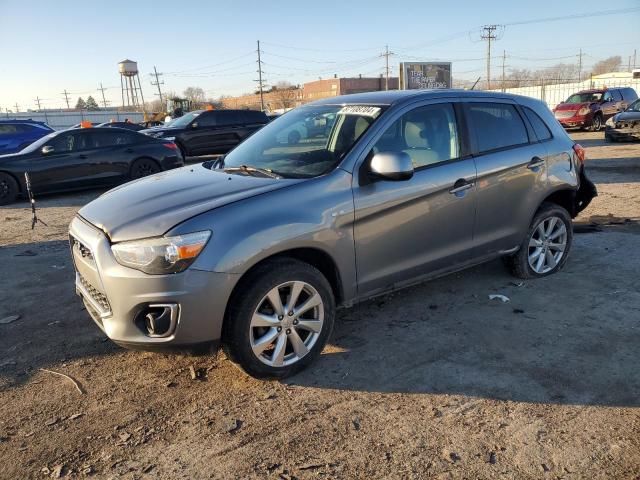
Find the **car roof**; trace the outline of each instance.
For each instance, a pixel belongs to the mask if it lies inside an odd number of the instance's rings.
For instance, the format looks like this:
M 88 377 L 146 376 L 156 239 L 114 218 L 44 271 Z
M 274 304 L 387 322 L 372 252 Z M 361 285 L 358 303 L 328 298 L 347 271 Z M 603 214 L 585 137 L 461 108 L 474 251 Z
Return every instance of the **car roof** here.
M 517 100 L 521 100 L 526 97 L 499 92 L 493 92 L 478 90 L 448 89 L 432 89 L 428 90 L 404 90 L 380 91 L 352 94 L 322 99 L 306 105 L 334 105 L 357 104 L 388 106 L 406 102 L 412 100 L 422 100 L 457 97 L 458 98 L 497 98 Z
M 0 120 L 0 124 L 21 123 L 36 124 L 48 126 L 45 122 L 33 120 L 31 119 L 6 119 L 4 120 Z

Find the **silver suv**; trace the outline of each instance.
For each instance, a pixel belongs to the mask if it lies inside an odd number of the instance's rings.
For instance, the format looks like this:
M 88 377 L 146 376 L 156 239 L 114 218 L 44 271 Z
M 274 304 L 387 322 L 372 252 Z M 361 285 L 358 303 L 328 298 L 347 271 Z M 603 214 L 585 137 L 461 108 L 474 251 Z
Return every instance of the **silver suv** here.
M 76 270 L 76 288 L 92 318 L 111 340 L 123 346 L 144 349 L 222 343 L 230 358 L 255 377 L 285 377 L 300 370 L 318 356 L 330 336 L 338 306 L 345 306 L 443 274 L 500 257 L 517 277 L 538 278 L 557 272 L 567 260 L 572 241 L 572 219 L 597 193 L 584 173 L 584 150 L 570 139 L 544 104 L 530 98 L 482 92 L 440 90 L 366 93 L 327 99 L 295 109 L 270 123 L 220 159 L 157 174 L 113 189 L 81 209 L 70 225 L 70 239 Z M 308 128 L 309 118 L 333 119 L 322 128 Z

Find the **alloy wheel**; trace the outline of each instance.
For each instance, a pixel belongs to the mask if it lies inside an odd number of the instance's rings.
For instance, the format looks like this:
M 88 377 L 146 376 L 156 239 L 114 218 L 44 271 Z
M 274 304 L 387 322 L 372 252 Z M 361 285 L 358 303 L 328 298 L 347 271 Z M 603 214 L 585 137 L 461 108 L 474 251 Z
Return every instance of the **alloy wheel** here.
M 303 281 L 291 281 L 279 285 L 273 288 L 262 298 L 252 316 L 250 324 L 250 341 L 252 351 L 260 361 L 269 366 L 279 367 L 292 365 L 308 354 L 317 341 L 322 331 L 324 320 L 324 305 L 321 296 L 313 286 Z
M 528 251 L 528 262 L 530 267 L 538 274 L 544 274 L 556 267 L 562 258 L 565 252 L 567 244 L 567 228 L 562 219 L 556 216 L 552 216 L 544 219 L 536 226 L 529 242 Z

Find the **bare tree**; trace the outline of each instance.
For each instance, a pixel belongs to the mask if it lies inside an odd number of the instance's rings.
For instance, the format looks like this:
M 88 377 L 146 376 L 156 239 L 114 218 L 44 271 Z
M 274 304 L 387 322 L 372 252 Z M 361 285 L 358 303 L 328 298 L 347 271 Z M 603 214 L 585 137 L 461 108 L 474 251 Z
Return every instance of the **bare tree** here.
M 291 108 L 295 107 L 296 100 L 298 97 L 299 90 L 298 87 L 286 81 L 281 81 L 272 87 L 271 92 L 277 103 L 280 108 L 284 109 Z
M 598 75 L 617 71 L 621 68 L 622 62 L 621 56 L 612 56 L 610 57 L 595 63 L 592 69 L 591 75 Z
M 206 99 L 205 93 L 203 89 L 199 87 L 188 87 L 183 91 L 183 95 L 195 105 L 193 106 L 199 106 L 205 103 L 205 97 Z

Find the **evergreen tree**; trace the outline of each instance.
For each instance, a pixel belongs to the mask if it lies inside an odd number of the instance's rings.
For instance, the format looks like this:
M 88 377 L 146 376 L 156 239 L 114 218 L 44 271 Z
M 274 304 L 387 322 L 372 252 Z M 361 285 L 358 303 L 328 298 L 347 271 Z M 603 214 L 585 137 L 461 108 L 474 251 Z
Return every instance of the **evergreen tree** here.
M 78 109 L 82 109 L 86 108 L 86 104 L 82 97 L 79 97 L 75 108 Z
M 95 100 L 92 96 L 88 96 L 88 97 L 85 103 L 85 107 L 86 109 L 91 111 L 95 110 L 99 110 L 99 106 Z

